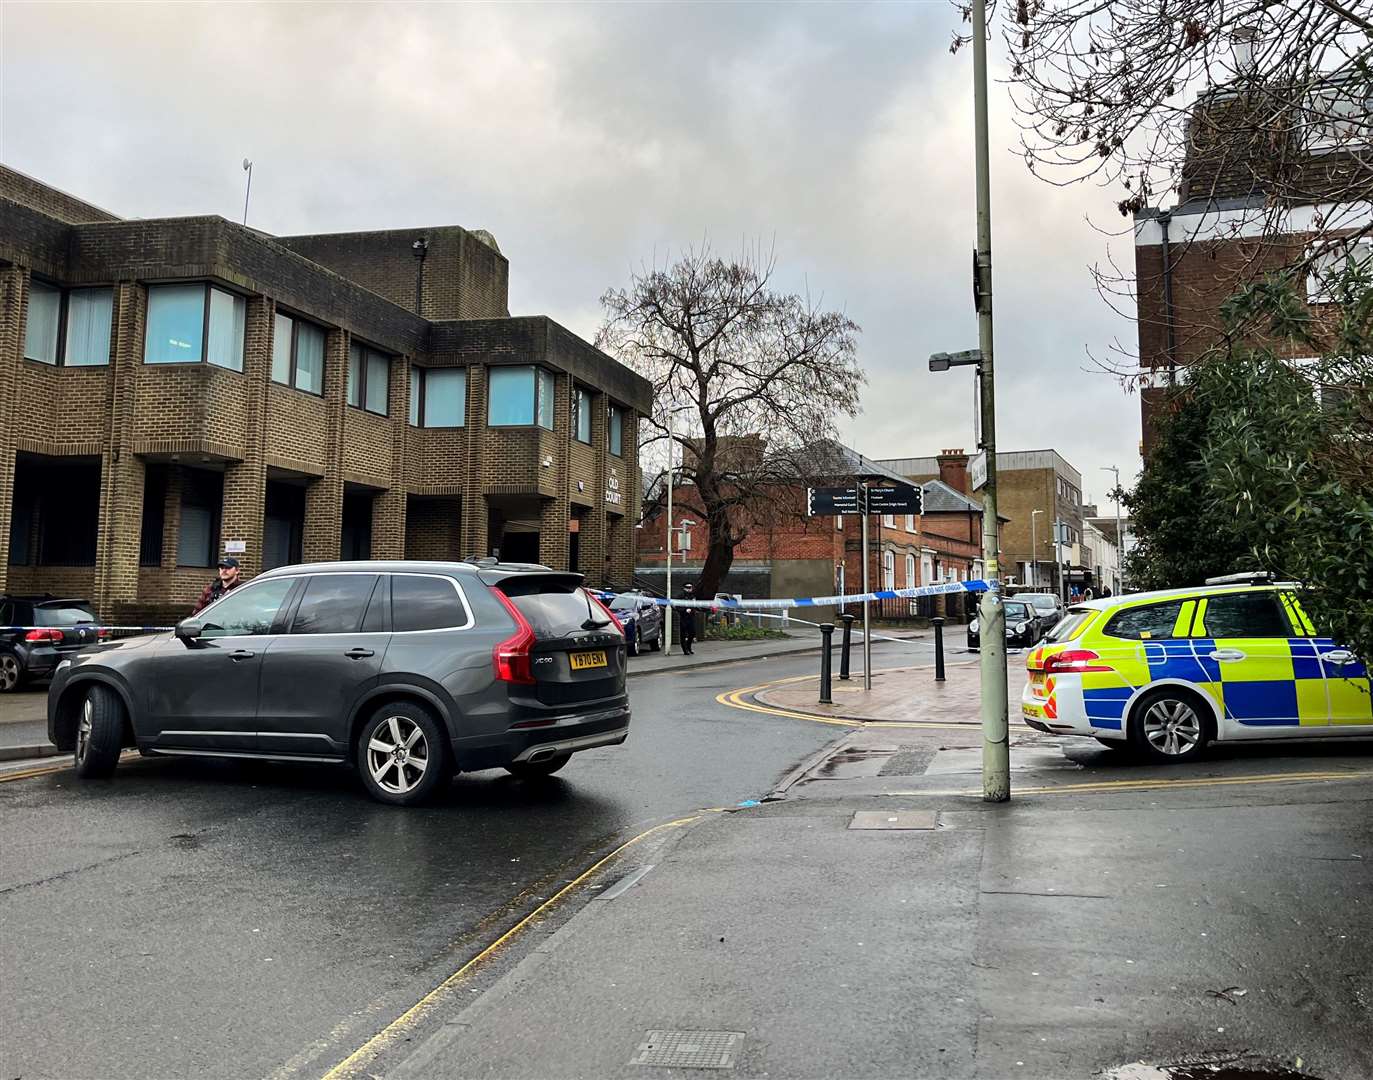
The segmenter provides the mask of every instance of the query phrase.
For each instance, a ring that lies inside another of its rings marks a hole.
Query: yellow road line
[[[549,911],[590,877],[633,845],[657,832],[690,824],[711,811],[707,810],[692,815],[657,825],[635,836],[605,856],[513,926],[355,1051],[324,1074],[323,1080],[338,1080],[355,1075],[360,1068],[374,1059],[391,1044],[415,1027],[464,976],[488,959],[525,929]]]
[[[865,721],[841,717],[827,717],[809,713],[767,706],[743,699],[745,695],[791,680],[779,680],[779,683],[767,683],[717,694],[717,703],[747,711],[835,726],[855,728],[916,729],[976,731],[979,724],[929,721]]]
[[[52,764],[32,767],[27,769],[8,771],[0,771],[0,783],[21,780],[61,772],[72,771],[74,767],[70,757],[65,752],[62,756],[54,758]],[[139,756],[135,751],[125,751],[120,758],[121,763],[134,760]]]
[[[1012,795],[1034,795],[1075,794],[1116,791],[1142,791],[1205,788],[1223,786],[1324,782],[1362,779],[1373,777],[1373,771],[1319,771],[1253,775],[1221,778],[1174,778],[1104,781],[1022,788],[1012,787]],[[917,790],[885,792],[887,797],[947,797],[982,796],[982,789],[949,789],[945,790]]]

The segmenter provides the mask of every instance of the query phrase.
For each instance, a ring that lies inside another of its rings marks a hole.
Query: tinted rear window
[[[582,589],[565,583],[539,582],[541,583],[506,581],[500,586],[529,624],[538,638],[559,638],[583,629],[588,622],[601,623],[606,627],[612,626],[606,615]]]
[[[96,623],[95,615],[86,607],[64,605],[58,606],[36,605],[34,609],[35,625],[43,627],[62,627]]]
[[[291,634],[327,634],[350,633],[357,630],[377,579],[375,575],[341,574],[312,576],[308,579],[303,597],[292,621]]]
[[[453,581],[444,577],[409,575],[400,574],[392,577],[392,603],[393,631],[414,631],[464,627],[468,623],[468,618]]]

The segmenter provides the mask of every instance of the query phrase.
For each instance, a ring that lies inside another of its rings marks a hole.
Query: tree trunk
[[[733,546],[728,541],[727,528],[718,532],[711,530],[706,556],[696,588],[697,595],[704,599],[713,599],[731,568],[734,556]]]

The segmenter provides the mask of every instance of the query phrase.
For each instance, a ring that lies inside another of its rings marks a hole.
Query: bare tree
[[[791,504],[797,484],[812,474],[809,448],[833,432],[836,417],[855,415],[859,409],[859,390],[865,379],[856,359],[857,325],[841,312],[826,311],[809,297],[781,292],[773,288],[775,258],[755,251],[730,262],[714,256],[708,247],[689,251],[676,262],[635,272],[628,287],[608,290],[601,299],[607,316],[596,343],[653,382],[656,411],[641,424],[641,450],[667,447],[670,411],[688,406],[673,425],[673,454],[682,458],[681,474],[687,486],[685,504],[702,516],[709,534],[699,585],[700,594],[712,597],[732,565],[735,550],[755,525],[798,510]]]
[[[1357,205],[1373,197],[1373,4],[1368,0],[1004,0],[1000,22],[1010,65],[1010,91],[1021,129],[1021,151],[1031,172],[1057,185],[1092,180],[1112,190],[1111,200],[1124,217],[1167,202],[1249,204],[1212,227],[1246,239],[1247,266],[1217,273],[1216,288],[1230,291],[1279,267],[1305,271],[1370,227]],[[1093,269],[1098,289],[1114,308],[1133,314],[1134,267],[1108,264]],[[1308,230],[1290,227],[1294,206],[1334,207]],[[1173,262],[1182,259],[1193,243],[1186,234],[1174,237]],[[954,39],[955,51],[968,40],[961,34]],[[967,18],[966,0],[954,0]]]

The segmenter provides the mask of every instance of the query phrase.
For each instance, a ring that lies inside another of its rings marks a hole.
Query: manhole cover
[[[937,816],[935,811],[907,811],[856,811],[848,828],[858,830],[934,830],[937,826]]]
[[[721,1031],[693,1031],[649,1030],[629,1064],[665,1067],[731,1069],[735,1067],[735,1056],[744,1039],[744,1033]]]

